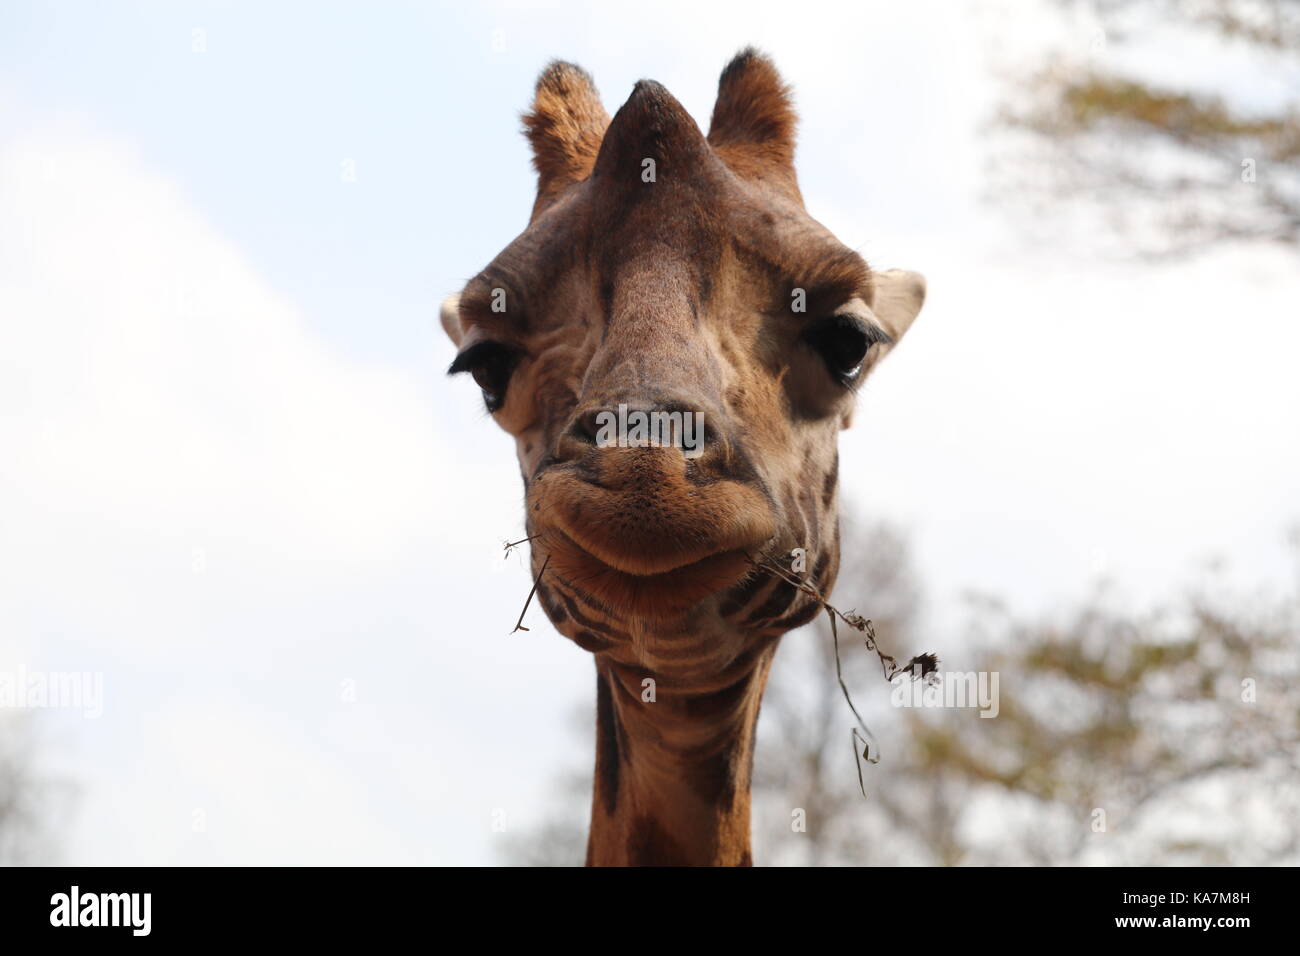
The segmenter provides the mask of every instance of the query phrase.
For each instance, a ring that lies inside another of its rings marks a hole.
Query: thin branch
[[[937,670],[939,659],[935,654],[916,655],[905,664],[899,665],[896,659],[880,650],[876,639],[872,622],[853,611],[845,614],[829,603],[823,595],[810,585],[794,576],[769,556],[761,555],[759,561],[751,557],[746,558],[751,564],[776,576],[818,601],[831,618],[834,634],[834,622],[837,617],[849,626],[865,634],[864,641],[867,648],[877,654],[881,663],[883,676],[889,682],[902,671],[911,669],[914,678],[927,676]]]
[[[530,630],[522,624],[523,619],[549,562],[549,555],[547,555],[541,568],[539,571],[520,614],[519,619],[512,633],[522,630],[526,631]]]
[[[870,650],[876,653],[881,663],[883,675],[888,682],[902,671],[911,669],[913,679],[927,676],[937,670],[938,658],[933,654],[917,655],[901,668],[895,658],[884,653],[879,647],[872,622],[853,611],[846,615],[833,606],[814,587],[795,577],[771,557],[761,554],[759,560],[747,557],[755,567],[770,573],[818,601],[830,620],[837,680],[845,700],[859,726],[851,728],[851,740],[859,785],[863,798],[867,797],[862,772],[861,759],[875,765],[881,760],[877,748],[873,750],[876,739],[855,706],[843,675],[838,639],[837,618],[864,635],[864,644]],[[859,744],[863,747],[860,756],[858,749]]]
[[[514,542],[505,542],[504,545],[505,556],[508,557],[515,547],[541,537],[541,533],[537,533]]]

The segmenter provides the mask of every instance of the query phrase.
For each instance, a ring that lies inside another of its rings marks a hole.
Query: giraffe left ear
[[[872,310],[883,328],[897,344],[921,310],[926,292],[925,278],[918,273],[901,270],[890,270],[874,275],[874,300],[871,304]]]
[[[440,305],[440,320],[444,330],[455,345],[459,347],[464,335],[464,331],[459,314],[459,304],[460,294],[456,293],[446,297]]]
[[[533,149],[534,165],[538,174],[538,188],[531,219],[535,219],[566,187],[587,177],[593,166],[609,121],[592,78],[581,67],[562,61],[553,61],[543,71],[537,81],[532,109],[523,118],[525,133]]]

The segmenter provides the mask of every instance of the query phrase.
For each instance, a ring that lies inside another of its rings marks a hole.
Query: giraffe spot
[[[819,557],[814,567],[812,576],[815,583],[820,584],[824,582],[827,569],[832,556],[831,552],[823,552]]]
[[[805,605],[770,625],[772,629],[791,630],[806,625],[816,618],[822,609],[820,604],[810,599]]]
[[[536,584],[536,592],[539,602],[550,620],[557,626],[567,619],[567,614],[555,599],[554,595],[546,585],[539,580]]]
[[[607,813],[613,815],[617,807],[621,773],[619,745],[620,731],[618,718],[614,708],[608,677],[602,673],[598,673],[597,704],[597,750],[595,774],[599,796]]]
[[[703,800],[716,806],[730,806],[734,803],[737,791],[737,752],[740,744],[736,743],[705,759],[691,778],[691,785]]]
[[[614,643],[600,637],[589,631],[584,630],[575,633],[571,639],[582,649],[592,653],[598,653],[609,649]]]
[[[680,705],[684,714],[694,720],[713,722],[733,712],[743,704],[750,687],[751,673],[747,667],[736,680],[728,686],[712,693],[693,695],[683,698]],[[746,663],[753,658],[752,653],[746,656]]]
[[[753,625],[763,620],[777,617],[786,612],[798,596],[800,592],[790,583],[782,581],[776,585],[768,599],[753,612],[744,622],[748,625]]]
[[[719,607],[719,613],[725,617],[729,617],[747,606],[762,590],[771,580],[767,575],[755,572],[739,585],[733,589]]]
[[[637,816],[633,822],[629,832],[628,847],[629,860],[636,865],[649,866],[678,866],[689,865],[689,859],[681,846],[654,817],[647,815]]]
[[[557,589],[560,597],[571,618],[581,626],[601,636],[614,639],[627,639],[625,634],[585,615],[578,608],[575,599],[564,591]],[[575,588],[575,596],[582,597]]]

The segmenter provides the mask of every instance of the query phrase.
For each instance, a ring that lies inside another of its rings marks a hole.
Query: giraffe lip
[[[675,562],[654,570],[641,570],[628,566],[621,560],[611,561],[603,554],[607,549],[590,547],[570,530],[553,529],[545,536],[553,540],[557,538],[562,542],[560,546],[580,552],[590,560],[608,571],[646,582],[666,581],[684,573],[705,568],[718,561],[731,561],[738,557],[748,562],[749,548],[726,548],[701,556],[683,556]]]
[[[731,555],[749,553],[747,548],[731,546],[732,542],[723,542],[709,552],[702,554],[685,550],[649,555],[631,550],[621,552],[605,544],[591,540],[577,528],[566,527],[559,532],[573,546],[611,570],[636,578],[651,580],[705,566],[711,561]]]
[[[631,573],[610,565],[589,551],[562,530],[553,529],[544,535],[549,565],[566,582],[592,594],[611,608],[651,617],[661,617],[688,609],[712,595],[726,590],[747,574],[750,568],[749,554],[745,549],[728,549],[680,564],[667,571],[645,574]]]
[[[563,534],[572,546],[611,569],[638,578],[649,578],[697,567],[725,555],[735,557],[759,547],[775,533],[775,515],[766,494],[753,483],[722,479],[702,484],[689,482],[680,469],[661,469],[662,460],[630,457],[623,458],[625,484],[614,486],[598,484],[568,468],[555,467],[539,475],[530,487],[527,501],[543,525]]]

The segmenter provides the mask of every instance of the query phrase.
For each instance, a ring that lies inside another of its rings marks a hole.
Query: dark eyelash
[[[447,370],[447,374],[452,375],[469,371],[490,359],[514,357],[518,353],[515,349],[497,342],[489,341],[483,341],[472,346],[458,354]]]
[[[488,411],[493,414],[503,406],[509,381],[520,354],[519,350],[497,342],[487,341],[472,346],[457,356],[449,368],[448,373],[470,372],[481,389],[484,401]]]

